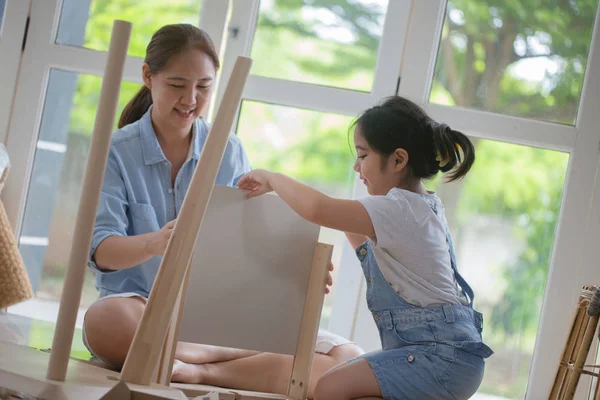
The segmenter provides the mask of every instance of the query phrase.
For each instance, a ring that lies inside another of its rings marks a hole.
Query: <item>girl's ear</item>
[[[402,148],[399,148],[394,151],[391,156],[392,166],[394,172],[399,172],[401,171],[407,166],[409,157],[408,158],[408,154],[406,150]]]
[[[149,89],[151,89],[152,83],[151,79],[152,75],[149,65],[145,62],[142,67],[142,75],[145,86]]]

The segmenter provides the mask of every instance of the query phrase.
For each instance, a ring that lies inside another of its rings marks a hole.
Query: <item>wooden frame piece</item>
[[[53,341],[52,350],[46,378],[61,381],[65,380],[78,309],[80,302],[95,221],[95,217],[106,166],[125,62],[131,30],[131,23],[123,21],[115,20],[113,26],[107,61],[103,79],[83,185],[68,264]]]
[[[252,62],[250,58],[238,57],[224,95],[223,101],[217,112],[214,123],[211,128],[164,256],[142,318],[139,324],[121,374],[121,379],[127,382],[149,385],[152,379],[154,368],[159,361],[161,351],[179,292],[180,292],[201,224],[215,183],[216,177],[226,146],[231,128],[240,103],[243,90]]]
[[[569,333],[564,347],[562,353],[549,398],[551,400],[570,400],[574,398],[578,383],[582,374],[590,375],[598,377],[599,375],[588,369],[600,367],[593,365],[584,365],[588,355],[599,320],[598,316],[589,316],[588,309],[591,300],[597,288],[596,286],[584,286],[576,308]],[[596,400],[600,400],[598,381],[595,390],[595,396]]]
[[[185,298],[185,294],[187,290],[188,278],[190,273],[193,256],[193,254],[188,264],[182,287],[178,295],[167,336],[164,343],[159,364],[158,367],[156,383],[168,386],[170,384],[175,353],[178,340]]]
[[[319,325],[324,299],[325,284],[329,267],[331,260],[334,246],[321,243],[317,243],[314,250],[311,270],[305,305],[303,313],[299,339],[288,390],[288,396],[297,399],[306,399],[311,368],[312,361],[314,356],[315,342],[318,332]]]

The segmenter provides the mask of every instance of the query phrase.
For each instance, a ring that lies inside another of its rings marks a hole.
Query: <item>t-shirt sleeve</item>
[[[410,211],[406,198],[402,195],[396,196],[385,195],[387,196],[372,196],[365,198],[359,200],[366,210],[369,215],[374,228],[376,237],[371,239],[376,246],[384,248],[398,247],[398,243],[402,242],[405,235],[410,234],[410,227],[406,226],[407,215]]]

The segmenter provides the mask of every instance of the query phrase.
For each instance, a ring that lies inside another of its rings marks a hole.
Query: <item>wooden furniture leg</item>
[[[211,195],[237,110],[240,103],[243,90],[251,65],[251,58],[238,57],[223,97],[223,101],[218,111],[202,152],[160,267],[142,318],[139,324],[121,374],[121,379],[127,382],[147,385],[151,382],[154,368],[159,361],[161,351],[176,302],[206,209]]]
[[[181,320],[185,298],[185,294],[187,290],[187,285],[193,258],[193,254],[189,262],[181,289],[179,293],[171,321],[167,336],[164,343],[160,361],[156,383],[169,386],[171,379],[172,371],[179,334],[179,330],[181,325]]]
[[[317,336],[324,298],[323,293],[325,291],[327,274],[333,251],[333,246],[317,242],[313,255],[312,265],[304,311],[301,325],[297,351],[294,360],[291,378],[288,390],[288,396],[297,399],[305,399],[307,395],[308,383],[312,361],[314,356],[315,344],[314,338]]]
[[[64,286],[61,298],[58,318],[53,340],[52,351],[47,372],[47,378],[59,381],[65,380],[78,309],[80,302],[95,220],[95,216],[107,161],[113,127],[118,103],[118,99],[131,30],[131,23],[123,21],[115,20],[113,27],[96,116],[93,133],[74,232]]]

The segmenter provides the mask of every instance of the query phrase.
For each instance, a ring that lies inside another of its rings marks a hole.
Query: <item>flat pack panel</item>
[[[266,195],[248,200],[244,191],[235,188],[215,186],[197,241],[186,295],[179,340],[205,344],[295,355],[308,284],[314,248],[319,236],[319,227],[301,218],[276,195]]]

